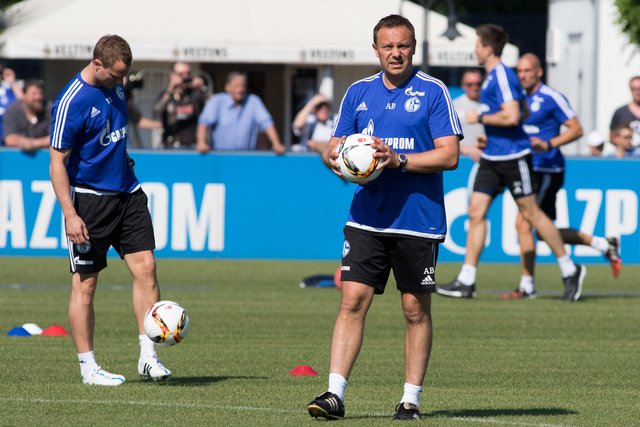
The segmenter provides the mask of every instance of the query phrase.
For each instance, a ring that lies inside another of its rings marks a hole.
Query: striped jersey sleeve
[[[445,84],[440,80],[420,71],[419,70],[417,77],[433,84],[438,88],[435,92],[431,100],[430,110],[430,115],[433,119],[429,121],[431,133],[434,138],[452,135],[458,135],[463,138],[462,127],[448,90]]]
[[[84,84],[78,79],[74,79],[59,95],[54,104],[52,111],[52,117],[50,146],[56,149],[68,149],[72,147],[75,140],[74,136],[82,127],[83,119],[74,108],[74,103]]]
[[[576,116],[576,114],[565,97],[561,93],[554,89],[546,85],[541,85],[540,92],[553,100],[557,107],[554,111],[557,120],[562,123]]]
[[[499,63],[495,68],[495,72],[501,100],[501,104],[515,100],[519,100],[523,97],[521,93],[518,93],[518,85],[510,81],[509,76],[503,63]]]

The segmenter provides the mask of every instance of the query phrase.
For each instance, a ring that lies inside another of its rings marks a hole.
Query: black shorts
[[[564,183],[564,172],[551,173],[549,172],[536,172],[534,174],[534,178],[537,184],[538,192],[537,197],[537,202],[543,212],[552,220],[556,220],[557,215],[556,210],[556,197],[558,192],[562,187]]]
[[[88,273],[98,272],[107,266],[107,252],[112,245],[122,259],[126,254],[155,249],[155,242],[152,222],[147,205],[147,196],[141,189],[133,193],[122,193],[115,195],[99,195],[91,193],[75,191],[73,195],[76,212],[85,223],[90,237],[89,245],[81,245],[73,244],[69,245],[70,265],[71,272]]]
[[[493,161],[481,158],[473,189],[474,192],[480,192],[494,197],[503,192],[504,187],[508,187],[514,199],[527,196],[536,193],[535,182],[532,178],[532,172],[531,155],[529,154],[521,158],[510,160]]]
[[[435,271],[438,253],[439,243],[428,239],[407,236],[393,235],[384,235],[361,230],[347,226],[344,230],[345,239],[343,248],[341,274],[341,280],[358,282],[373,287],[376,294],[383,294],[392,268],[397,284],[397,290],[414,293],[431,293],[435,291],[436,280]]]

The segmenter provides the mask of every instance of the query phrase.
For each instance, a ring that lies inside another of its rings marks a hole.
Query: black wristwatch
[[[408,159],[406,155],[404,154],[399,154],[398,157],[399,160],[399,164],[398,169],[403,172],[406,172],[407,168]]]

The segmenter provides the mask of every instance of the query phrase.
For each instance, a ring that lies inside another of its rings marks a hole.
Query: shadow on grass
[[[577,411],[560,408],[505,408],[499,409],[473,409],[447,410],[435,411],[427,413],[427,417],[451,418],[462,417],[473,417],[477,418],[507,416],[549,416],[572,415],[577,414]]]
[[[422,419],[437,418],[492,418],[506,416],[552,416],[573,415],[579,413],[575,411],[562,408],[505,408],[503,409],[472,409],[450,410],[444,410],[428,412],[423,413]],[[355,414],[353,415],[347,414],[347,419],[393,419],[393,411],[388,414]]]
[[[627,292],[619,291],[621,292],[599,293],[582,293],[578,301],[563,301],[562,296],[546,295],[538,295],[537,300],[550,301],[556,300],[560,303],[570,304],[588,301],[596,302],[599,300],[627,300],[640,298],[640,292],[633,292],[631,291]]]
[[[345,420],[356,420],[361,419],[359,420],[374,419],[383,419],[392,420],[394,413],[390,412],[389,414],[385,414],[365,415],[353,415],[347,414],[345,418]],[[316,420],[320,421],[323,419],[319,418]]]
[[[204,386],[228,380],[252,380],[269,379],[269,377],[263,376],[194,376],[190,377],[172,377],[167,381],[158,383],[170,387],[193,387]],[[149,382],[153,380],[141,379],[137,382]]]
[[[603,299],[635,299],[640,298],[640,293],[631,291],[627,292],[621,292],[601,293],[583,293],[580,298],[580,301],[585,300],[593,300],[595,301]]]

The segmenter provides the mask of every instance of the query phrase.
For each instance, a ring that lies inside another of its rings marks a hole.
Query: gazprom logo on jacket
[[[100,144],[106,147],[111,143],[115,143],[125,138],[126,136],[126,126],[112,132],[110,130],[110,124],[109,120],[106,120],[106,124],[101,133],[100,138]]]
[[[413,90],[413,86],[411,86],[405,89],[405,93],[406,95],[411,97],[418,96],[425,96],[425,92],[423,91],[415,91]]]
[[[406,150],[413,150],[415,147],[415,141],[413,137],[390,137],[386,138],[383,138],[384,142],[388,145],[394,150],[399,150],[397,149]]]
[[[361,133],[365,135],[373,136],[374,135],[375,127],[374,123],[372,119],[370,119],[368,123],[366,128],[362,129],[360,133]]]

